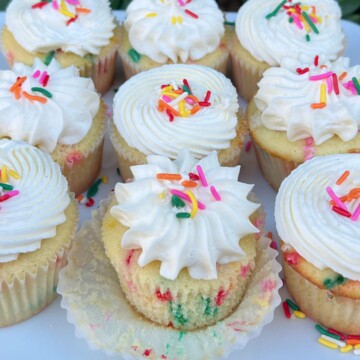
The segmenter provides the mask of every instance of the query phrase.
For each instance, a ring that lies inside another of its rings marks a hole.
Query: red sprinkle
[[[252,145],[252,141],[250,140],[246,143],[245,148],[245,152],[249,152],[251,149]]]
[[[191,173],[189,173],[189,177],[190,179],[195,181],[200,180],[200,178],[197,174]]]
[[[342,341],[346,339],[346,336],[340,332],[332,328],[328,328],[327,331],[330,333],[340,336],[340,340],[342,340]],[[359,338],[360,340],[360,337]]]
[[[318,66],[319,57],[317,54],[314,59],[314,65],[317,66]]]
[[[163,84],[162,86],[161,84],[161,89],[162,89],[166,87],[170,86],[170,84]]]
[[[349,339],[360,340],[360,335],[347,335],[347,339]]]
[[[203,107],[207,107],[211,106],[211,103],[209,102],[204,102],[206,101],[202,102],[199,102],[198,104]]]
[[[339,89],[337,76],[334,72],[332,75],[332,79],[334,91],[336,95],[339,95]]]
[[[49,75],[47,74],[44,79],[43,82],[42,86],[43,85],[45,88],[47,86],[49,79]]]
[[[44,6],[48,4],[48,2],[46,1],[41,1],[32,5],[32,9],[40,8],[40,9],[44,7]]]
[[[273,250],[278,250],[278,248],[277,244],[275,240],[272,240],[270,244],[270,248],[275,249]]]
[[[305,73],[309,72],[309,68],[307,67],[303,69],[299,68],[297,68],[296,71],[299,75],[305,74]]]
[[[127,256],[125,260],[126,265],[129,266],[132,259],[133,255],[135,251],[135,249],[132,249],[128,251]]]
[[[152,349],[145,349],[142,355],[147,357],[150,356],[150,355],[152,351]]]
[[[10,197],[11,199],[11,196],[7,194],[4,194],[4,195],[0,197],[0,202],[2,202],[8,200]]]
[[[185,9],[185,13],[194,18],[197,19],[199,18],[199,16],[191,11],[187,9]]]
[[[291,317],[290,309],[288,304],[285,300],[282,304],[284,313],[287,319],[290,319]]]
[[[350,218],[351,217],[351,213],[346,210],[343,209],[339,207],[334,205],[333,207],[332,205],[332,210],[340,215],[342,215],[342,216]]]
[[[215,302],[216,306],[221,306],[225,300],[229,293],[229,291],[225,291],[224,289],[220,289],[217,294],[215,298]]]
[[[66,21],[66,25],[68,26],[73,22],[74,22],[78,19],[78,15],[74,16],[76,17],[70,18],[70,19]]]
[[[169,109],[166,109],[166,114],[168,115],[170,123],[171,122],[173,122],[174,118],[174,116]]]
[[[293,252],[285,254],[285,259],[289,264],[293,265],[297,265],[299,263],[300,259],[300,255],[296,252]]]
[[[190,92],[192,92],[189,84],[187,80],[188,79],[183,79],[183,84],[188,88]]]
[[[171,294],[170,290],[165,291],[167,292],[161,293],[160,289],[156,289],[155,294],[157,298],[161,301],[169,301],[173,300],[172,294]]]
[[[208,90],[204,99],[204,102],[209,102],[211,94],[211,92],[212,91]]]
[[[84,204],[88,207],[89,207],[93,206],[95,202],[93,198],[88,198],[88,201]]]

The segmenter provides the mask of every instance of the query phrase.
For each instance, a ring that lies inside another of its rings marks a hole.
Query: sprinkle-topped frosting
[[[34,66],[28,67],[19,63],[15,64],[12,70],[6,70],[0,71],[0,137],[9,137],[14,140],[23,140],[49,153],[53,151],[58,143],[69,145],[77,143],[83,139],[91,127],[92,120],[98,111],[100,104],[99,96],[96,92],[91,79],[79,77],[79,71],[74,67],[62,68],[54,59],[48,67],[38,59],[35,59]]]
[[[125,27],[128,32],[131,45],[138,53],[146,55],[153,60],[159,63],[166,63],[169,59],[175,63],[179,61],[184,63],[188,60],[197,60],[214,51],[219,45],[224,32],[224,17],[214,0],[133,0],[127,8],[127,17],[124,23]]]
[[[269,0],[265,2],[261,0],[249,0],[239,10],[236,21],[236,32],[241,45],[255,58],[259,61],[263,61],[272,66],[278,66],[283,56],[296,57],[301,52],[314,57],[318,52],[326,54],[331,61],[335,60],[343,53],[345,45],[345,37],[340,25],[341,9],[335,0],[313,0],[297,2],[293,1]]]
[[[360,199],[360,158],[358,154],[342,154],[316,157],[299,166],[291,174],[282,184],[276,199],[275,210],[275,217],[277,229],[280,237],[284,242],[292,245],[299,254],[319,269],[330,268],[344,277],[354,280],[360,280],[360,255],[358,251],[360,239],[360,219],[358,214]]]
[[[133,77],[121,86],[114,99],[114,122],[118,130],[129,146],[137,149],[147,155],[155,153],[174,158],[182,148],[187,147],[197,159],[207,155],[210,151],[228,148],[231,140],[236,136],[236,129],[238,104],[236,90],[227,78],[214,70],[202,66],[190,65],[166,65],[139,74]]]
[[[295,141],[312,137],[317,146],[336,135],[344,141],[349,141],[357,135],[360,127],[360,91],[357,91],[357,84],[360,79],[360,66],[349,67],[349,58],[341,58],[331,64],[324,56],[317,56],[310,62],[306,56],[299,55],[299,61],[291,58],[283,58],[280,68],[271,68],[267,70],[259,84],[259,90],[254,99],[257,107],[261,112],[261,120],[264,126],[274,131],[286,131],[289,141]]]
[[[46,53],[50,51],[60,49],[65,52],[71,52],[83,57],[88,53],[98,55],[102,47],[106,46],[113,35],[113,30],[115,27],[114,18],[110,11],[109,0],[103,0],[12,0],[7,9],[5,22],[7,27],[14,36],[18,43],[29,52],[42,52]]]
[[[0,262],[8,262],[16,259],[20,253],[30,252],[40,248],[42,239],[50,238],[56,235],[56,226],[66,221],[64,211],[69,204],[68,186],[66,180],[62,175],[58,164],[54,163],[49,155],[26,143],[7,140],[0,140],[1,195],[0,196]]]
[[[129,228],[122,239],[122,247],[127,248],[142,248],[142,253],[139,259],[139,265],[143,266],[155,260],[161,261],[160,274],[167,279],[175,279],[182,268],[188,268],[189,274],[195,279],[213,279],[217,277],[216,263],[223,264],[239,260],[245,255],[239,245],[240,238],[258,231],[248,218],[260,206],[246,199],[253,186],[237,182],[240,167],[228,168],[219,166],[216,151],[198,162],[185,148],[180,153],[178,159],[173,161],[163,156],[154,155],[148,156],[148,165],[133,166],[134,182],[116,184],[115,193],[118,204],[111,209],[111,214],[120,222]]]

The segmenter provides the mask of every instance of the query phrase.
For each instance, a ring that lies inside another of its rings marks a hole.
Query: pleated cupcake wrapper
[[[55,299],[57,295],[57,287],[60,269],[66,264],[66,256],[69,248],[65,247],[57,253],[55,257],[49,259],[47,265],[43,265],[37,266],[35,272],[25,272],[24,278],[14,278],[10,283],[4,280],[0,282],[0,327],[11,325],[22,321],[38,313]]]
[[[335,329],[346,334],[360,334],[360,299],[354,299],[343,296],[335,295],[329,290],[324,288],[320,288],[302,276],[293,269],[284,260],[284,268],[286,283],[290,293],[300,308],[306,315],[324,326]]]
[[[292,161],[285,160],[275,156],[273,156],[264,150],[258,145],[253,141],[256,156],[258,165],[264,177],[276,192],[277,192],[282,182],[291,172],[294,169],[299,165],[299,163]]]
[[[277,252],[269,247],[269,239],[262,237],[259,241],[259,253],[253,277],[240,306],[232,315],[214,325],[202,330],[185,333],[169,328],[158,326],[145,319],[130,306],[121,291],[116,273],[105,254],[101,241],[101,225],[103,216],[109,203],[108,199],[102,202],[100,208],[94,212],[92,220],[84,223],[77,236],[68,258],[68,265],[61,271],[58,290],[62,297],[61,305],[67,312],[67,320],[75,326],[77,336],[86,340],[92,349],[100,349],[109,354],[120,354],[126,359],[145,357],[151,359],[210,359],[223,357],[244,347],[249,340],[258,336],[264,326],[272,320],[275,308],[280,302],[278,291],[281,285],[279,277],[280,266],[275,259]]]

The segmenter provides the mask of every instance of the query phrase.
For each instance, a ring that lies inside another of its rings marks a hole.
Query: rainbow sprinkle
[[[1,181],[0,186],[0,202],[4,202],[18,195],[19,195],[20,191],[18,190],[14,190],[14,186],[10,184],[9,183],[9,178],[11,177],[15,179],[19,179],[20,178],[19,174],[15,171],[9,168],[5,165],[1,166],[0,177]]]

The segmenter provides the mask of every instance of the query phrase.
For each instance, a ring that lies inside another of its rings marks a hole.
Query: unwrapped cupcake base
[[[268,324],[273,318],[275,308],[280,302],[278,291],[281,285],[279,277],[280,266],[275,259],[277,252],[269,247],[269,238],[259,238],[260,249],[253,277],[241,304],[231,316],[213,326],[198,331],[184,332],[156,325],[145,319],[129,305],[121,290],[116,273],[105,254],[101,241],[101,222],[109,202],[107,199],[93,215],[93,219],[85,223],[76,238],[68,257],[68,265],[61,271],[58,290],[63,297],[61,305],[67,312],[68,321],[74,324],[77,336],[86,340],[92,349],[102,349],[108,354],[121,354],[126,360],[145,356],[150,359],[211,359],[225,356],[244,347],[249,340],[259,335],[264,325]]]

